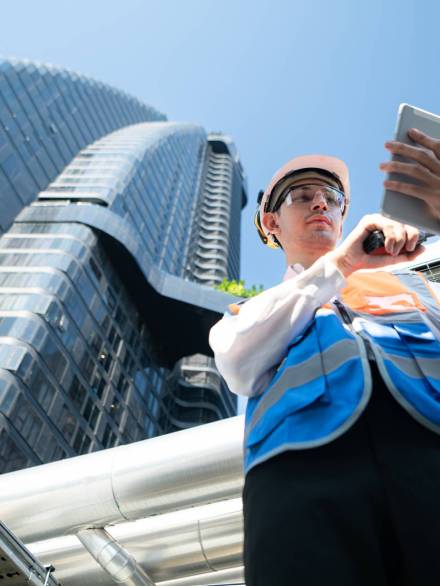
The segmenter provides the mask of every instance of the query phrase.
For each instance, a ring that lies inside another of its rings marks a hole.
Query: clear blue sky
[[[365,213],[378,210],[382,187],[378,164],[387,157],[382,145],[393,133],[398,104],[405,101],[440,114],[440,52],[439,48],[440,4],[434,1],[392,0],[357,1],[353,0],[270,0],[116,0],[78,0],[71,2],[56,0],[2,2],[0,54],[38,60],[73,69],[123,89],[164,112],[169,119],[199,123],[207,129],[229,133],[237,144],[249,181],[250,202],[242,217],[242,275],[247,284],[262,284],[266,287],[277,284],[284,269],[283,254],[265,248],[260,243],[252,225],[256,194],[268,181],[276,169],[292,156],[315,152],[339,156],[347,162],[351,171],[353,202],[345,231],[349,231]]]

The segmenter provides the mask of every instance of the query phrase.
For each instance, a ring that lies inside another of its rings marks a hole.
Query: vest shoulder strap
[[[341,291],[342,302],[355,311],[375,315],[381,315],[393,313],[412,312],[416,310],[426,312],[426,307],[424,301],[425,295],[421,295],[417,285],[421,280],[420,276],[413,272],[398,274],[385,271],[358,271],[348,277],[346,286]],[[432,294],[427,293],[432,299]]]

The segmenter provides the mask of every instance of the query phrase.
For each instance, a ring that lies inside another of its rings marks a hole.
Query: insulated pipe
[[[133,556],[126,551],[105,529],[84,529],[77,533],[78,539],[87,550],[114,582],[125,584],[128,586],[156,586],[153,582],[142,568],[138,564]]]
[[[170,581],[189,585],[204,583],[210,584],[221,583],[220,572],[232,571],[242,566],[243,532],[242,506],[241,498],[230,500],[154,516],[134,522],[129,522],[106,528],[107,533],[131,555],[154,583]],[[112,579],[84,548],[76,535],[68,535],[26,545],[32,553],[41,563],[50,563],[56,568],[54,576],[64,586],[112,586]],[[82,530],[80,536],[86,534],[88,530]]]
[[[157,586],[214,586],[241,585],[245,586],[244,579],[244,569],[242,565],[224,570],[184,577],[180,579],[172,580],[157,583]]]
[[[243,482],[242,461],[243,415],[139,442],[2,475],[0,479],[0,519],[24,541],[39,540],[62,534],[74,533],[84,528],[99,527],[202,504],[238,497],[241,493]]]

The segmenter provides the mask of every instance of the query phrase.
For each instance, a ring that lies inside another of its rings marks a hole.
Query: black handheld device
[[[386,254],[384,247],[384,240],[385,240],[383,232],[380,230],[373,230],[363,242],[363,249],[365,253],[370,254]],[[433,235],[420,231],[419,238],[417,243],[417,247],[418,246],[427,240],[428,236],[429,237]]]

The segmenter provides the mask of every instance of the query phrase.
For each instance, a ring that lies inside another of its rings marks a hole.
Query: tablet
[[[389,190],[384,190],[381,209],[383,215],[404,223],[409,224],[432,234],[440,234],[440,221],[431,214],[429,206],[420,199]],[[440,116],[428,112],[407,104],[401,104],[398,111],[397,126],[394,140],[411,145],[417,144],[409,138],[407,133],[409,129],[416,128],[436,139],[440,139]],[[402,181],[407,183],[418,184],[419,182],[410,177],[395,173],[390,173],[387,178],[391,180]],[[392,160],[407,161],[409,159],[393,155]]]

